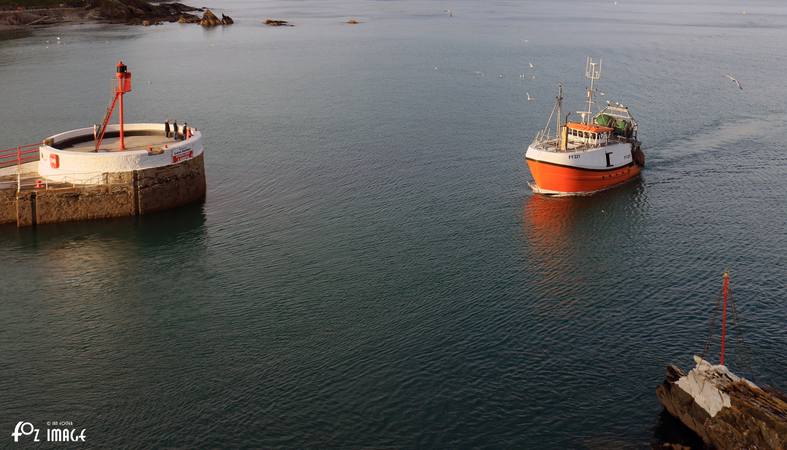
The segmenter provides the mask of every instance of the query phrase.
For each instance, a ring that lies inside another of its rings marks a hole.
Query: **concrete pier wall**
[[[14,189],[0,190],[0,223],[15,223],[19,226],[130,216],[146,214],[204,200],[206,189],[203,153],[193,158],[173,165],[125,172],[105,174],[106,182],[101,185],[79,186],[61,189],[41,189],[18,192]]]

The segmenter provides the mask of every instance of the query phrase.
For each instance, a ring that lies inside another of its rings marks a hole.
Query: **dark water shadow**
[[[29,249],[44,248],[81,240],[109,240],[128,243],[139,242],[147,246],[167,245],[173,242],[185,240],[193,242],[204,240],[206,233],[205,224],[206,220],[204,204],[198,203],[174,209],[142,216],[38,225],[31,227],[18,228],[13,224],[3,226],[0,230],[0,246],[13,243]]]
[[[684,446],[693,449],[702,449],[706,448],[701,438],[681,422],[663,409],[657,418],[657,422],[653,429],[653,437],[651,443],[653,448],[672,448],[668,444]]]

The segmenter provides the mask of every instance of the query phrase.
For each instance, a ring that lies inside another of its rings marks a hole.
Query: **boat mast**
[[[726,333],[727,300],[728,296],[728,292],[729,276],[727,271],[723,275],[723,301],[722,324],[721,338],[720,353],[720,364],[724,366],[725,339]]]
[[[549,128],[551,123],[552,118],[557,111],[557,123],[559,124],[560,109],[560,105],[562,100],[562,86],[563,85],[559,84],[559,93],[556,97],[556,102],[548,118],[544,128],[539,132],[537,136],[537,140],[548,139],[550,138]],[[559,134],[559,129],[556,129],[556,138]]]
[[[563,88],[562,83],[558,83],[558,94],[556,98],[556,129],[555,127],[556,136],[559,140],[561,125],[561,109],[563,97]]]
[[[600,78],[601,74],[601,65],[602,61],[600,58],[598,62],[594,62],[591,57],[587,57],[586,66],[586,71],[585,75],[591,82],[590,87],[587,91],[588,106],[587,110],[583,115],[583,123],[588,124],[590,123],[590,118],[592,115],[593,96],[594,88],[594,82]]]

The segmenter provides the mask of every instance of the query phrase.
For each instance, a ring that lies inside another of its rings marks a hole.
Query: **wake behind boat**
[[[627,107],[618,103],[608,103],[604,109],[593,116],[594,83],[601,76],[601,60],[597,63],[588,57],[586,65],[586,77],[592,81],[587,93],[587,110],[578,112],[581,117],[579,122],[568,121],[568,113],[565,120],[561,122],[563,93],[560,84],[555,105],[544,129],[539,132],[526,151],[525,158],[534,180],[531,186],[536,193],[555,195],[586,195],[620,185],[638,176],[644,164],[644,154],[637,136],[637,123]],[[555,134],[549,131],[555,117]]]

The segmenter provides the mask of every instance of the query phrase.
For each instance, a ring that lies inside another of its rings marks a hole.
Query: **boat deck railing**
[[[539,150],[560,153],[564,153],[585,151],[597,149],[611,144],[626,143],[629,141],[625,137],[619,136],[610,136],[607,140],[594,142],[595,143],[585,142],[569,142],[566,150],[561,150],[559,139],[555,138],[546,138],[539,140],[538,138],[533,142],[533,147]]]

